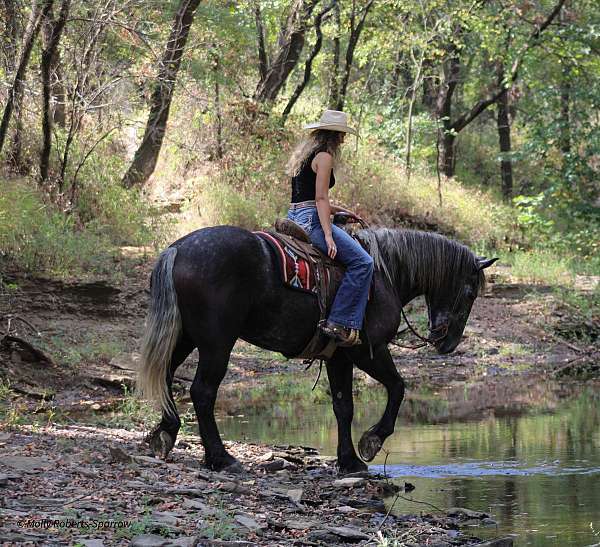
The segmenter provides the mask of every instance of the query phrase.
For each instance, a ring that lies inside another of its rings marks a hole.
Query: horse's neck
[[[416,282],[411,282],[412,277],[406,268],[401,268],[397,273],[397,277],[394,281],[394,290],[401,306],[405,305],[417,297],[425,294],[425,290]]]

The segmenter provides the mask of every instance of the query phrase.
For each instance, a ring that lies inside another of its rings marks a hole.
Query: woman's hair
[[[340,132],[330,130],[318,129],[310,132],[295,148],[286,166],[286,173],[292,177],[297,176],[301,170],[304,163],[316,150],[320,149],[326,151],[331,154],[335,165],[339,160],[340,150]]]

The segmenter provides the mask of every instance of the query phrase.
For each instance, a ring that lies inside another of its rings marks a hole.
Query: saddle
[[[277,259],[283,283],[290,288],[312,294],[316,296],[320,312],[319,324],[325,320],[343,276],[345,269],[343,265],[333,260],[311,244],[308,234],[296,223],[288,219],[277,219],[274,226],[275,230],[269,230],[254,232],[270,246]],[[312,338],[304,349],[298,355],[285,355],[291,358],[316,359],[330,359],[336,347],[336,342],[324,334],[317,328]]]

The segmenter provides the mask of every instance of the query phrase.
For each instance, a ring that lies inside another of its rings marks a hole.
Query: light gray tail
[[[179,338],[182,329],[180,312],[177,304],[177,297],[174,286],[172,271],[178,248],[168,247],[160,256],[151,276],[151,300],[142,341],[140,368],[138,372],[137,389],[144,398],[158,402],[163,411],[174,414],[175,410],[171,405],[167,385],[167,375],[171,362],[172,355]]]

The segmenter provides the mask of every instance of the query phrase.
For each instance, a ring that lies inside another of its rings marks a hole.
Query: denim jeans
[[[362,329],[363,322],[373,271],[373,259],[351,236],[339,227],[332,225],[332,235],[337,248],[335,259],[343,264],[346,268],[341,284],[337,292],[327,320],[347,328]],[[312,243],[327,255],[327,245],[316,207],[306,207],[288,211],[288,218],[302,227],[309,235]]]

